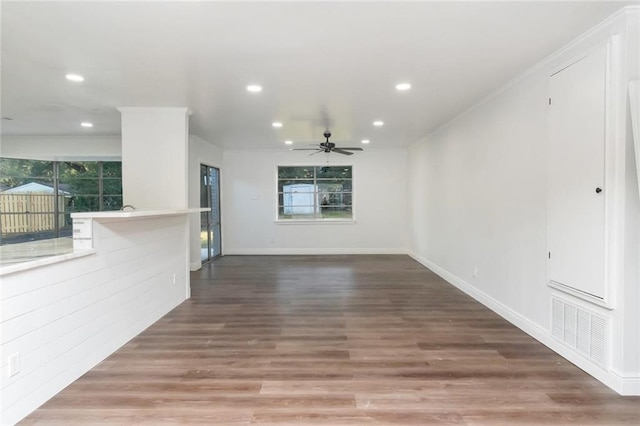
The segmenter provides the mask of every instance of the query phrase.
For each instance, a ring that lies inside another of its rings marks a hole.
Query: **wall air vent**
[[[599,365],[606,368],[607,361],[606,357],[608,340],[607,319],[597,315],[581,307],[579,307],[559,298],[552,297],[552,334],[554,337],[573,349],[581,355],[593,361]]]

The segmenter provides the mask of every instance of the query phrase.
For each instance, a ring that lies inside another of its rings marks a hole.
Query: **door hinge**
[[[549,105],[553,104],[552,103],[552,102],[551,98],[548,99]]]
[[[550,260],[551,256],[551,252],[548,252],[548,257]]]

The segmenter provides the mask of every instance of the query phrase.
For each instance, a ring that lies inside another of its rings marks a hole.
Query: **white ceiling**
[[[361,139],[371,139],[371,147],[407,147],[605,18],[630,2],[353,2],[2,2],[2,115],[14,120],[2,120],[2,135],[111,135],[120,133],[119,106],[186,106],[192,109],[190,132],[223,148],[282,149],[285,138],[301,145],[320,139],[326,126],[335,134],[331,141],[358,144]],[[82,84],[68,82],[64,77],[67,72],[81,73],[86,79]],[[249,94],[244,87],[253,82],[264,86],[261,94]],[[404,81],[412,83],[412,90],[400,94],[393,86]],[[92,130],[79,127],[82,120],[94,122]],[[382,129],[371,126],[374,119],[386,122]],[[274,130],[272,121],[281,121],[285,126]]]

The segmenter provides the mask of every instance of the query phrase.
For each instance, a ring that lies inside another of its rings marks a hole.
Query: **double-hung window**
[[[348,220],[353,219],[353,203],[352,166],[278,166],[278,220]]]

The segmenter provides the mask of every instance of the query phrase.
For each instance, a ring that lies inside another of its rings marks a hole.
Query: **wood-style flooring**
[[[449,284],[407,256],[365,255],[353,256],[226,256],[192,274],[192,297],[26,418],[22,424],[101,424],[338,425],[636,425],[640,425],[640,397],[622,397]]]

